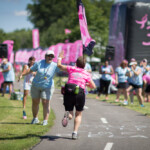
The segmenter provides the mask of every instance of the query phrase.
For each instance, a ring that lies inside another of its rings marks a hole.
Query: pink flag
[[[95,44],[95,40],[92,39],[88,31],[87,20],[86,21],[85,9],[83,4],[81,0],[77,0],[78,12],[79,21],[80,27],[81,35],[83,46],[83,53],[89,55],[89,56],[93,54],[93,51],[92,50]]]
[[[71,30],[67,29],[65,29],[65,34],[70,34],[71,32]]]
[[[38,29],[34,29],[32,30],[32,34],[33,48],[35,49],[39,47],[39,30]]]

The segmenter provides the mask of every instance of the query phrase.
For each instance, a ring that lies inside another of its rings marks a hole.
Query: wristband
[[[62,58],[60,57],[58,57],[58,60],[62,60]]]

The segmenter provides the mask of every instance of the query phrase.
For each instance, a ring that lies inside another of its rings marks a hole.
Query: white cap
[[[47,51],[45,55],[54,55],[55,57],[54,52],[55,51],[50,50],[48,51]]]
[[[144,60],[142,61],[147,63],[147,59],[142,59]]]
[[[136,62],[130,62],[129,66],[130,65],[131,66],[138,63]]]

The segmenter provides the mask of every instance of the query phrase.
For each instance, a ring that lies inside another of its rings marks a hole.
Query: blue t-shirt
[[[127,78],[126,74],[127,72],[127,68],[117,67],[115,71],[117,73],[118,77],[118,82],[121,83],[127,82]]]
[[[142,72],[143,74],[150,75],[150,70],[148,71],[142,66],[141,65]],[[148,66],[147,64],[146,68],[150,68],[149,64]]]
[[[5,72],[3,72],[4,80],[4,81],[8,81],[13,82],[15,79],[15,75],[13,67],[11,63],[9,61],[7,64],[3,65],[3,68],[4,70],[8,69],[8,66],[12,67],[11,68],[9,71]]]
[[[38,88],[42,89],[51,88],[52,85],[54,84],[53,79],[54,75],[57,70],[57,64],[53,62],[49,63],[51,64],[46,63],[46,61],[45,60],[41,60],[41,61],[35,63],[30,69],[35,72],[37,72],[37,73],[33,80],[32,85],[37,87]]]
[[[132,77],[131,75],[132,82],[133,84],[138,85],[142,85],[143,83],[143,79],[142,78],[143,74],[142,69],[141,72],[139,75],[135,75],[131,69],[131,73]],[[139,66],[136,66],[135,71],[139,71],[137,70],[141,69]]]
[[[111,75],[109,74],[102,74],[101,80],[102,79],[106,81],[112,80],[111,79]],[[102,66],[101,69],[102,72],[108,71],[106,72],[110,73],[111,71],[111,66],[109,65],[110,66],[105,67],[107,66]]]

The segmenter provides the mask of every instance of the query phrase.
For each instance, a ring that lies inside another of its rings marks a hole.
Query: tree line
[[[49,1],[41,0],[32,0],[32,3],[27,5],[27,10],[30,14],[31,15],[27,18],[33,23],[34,27],[34,28],[38,28],[40,33],[40,46],[44,48],[51,46],[49,45],[54,45],[58,43],[63,43],[67,38],[71,42],[81,39],[79,24],[77,9],[76,0],[47,0]],[[89,32],[92,38],[96,40],[96,44],[99,45],[94,48],[94,54],[95,56],[99,56],[103,54],[103,49],[102,51],[101,46],[106,46],[108,41],[109,25],[110,11],[111,7],[114,2],[113,0],[82,0],[83,3],[85,7],[86,14]],[[30,29],[25,30],[27,29],[16,30],[12,32],[8,33],[5,33],[1,28],[0,31],[0,37],[1,41],[8,40],[13,40],[14,42],[14,50],[17,50],[21,48],[32,48],[32,30]],[[66,28],[72,30],[71,34],[65,34],[64,29]]]

